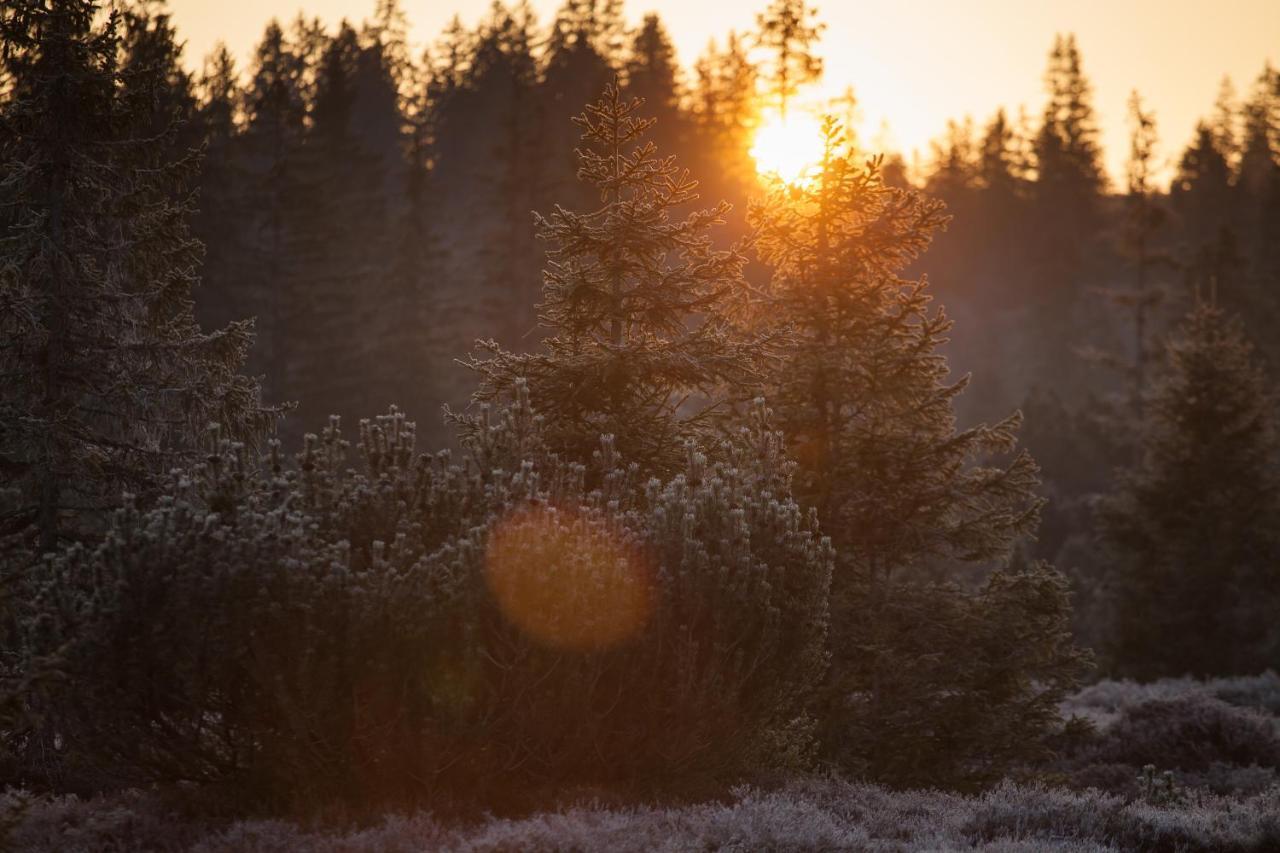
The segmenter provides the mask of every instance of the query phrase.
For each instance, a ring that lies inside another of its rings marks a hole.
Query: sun
[[[787,183],[796,183],[803,179],[806,173],[820,161],[822,154],[822,135],[820,123],[809,113],[793,109],[785,118],[775,111],[766,114],[756,132],[750,152],[758,172],[762,175],[779,179]]]

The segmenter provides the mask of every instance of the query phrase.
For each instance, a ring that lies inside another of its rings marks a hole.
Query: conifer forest
[[[1277,851],[1280,837],[1280,70],[1263,54],[1251,79],[1226,79],[1194,128],[1168,127],[1142,92],[1129,97],[1124,157],[1104,146],[1088,42],[1065,29],[1041,46],[1040,103],[973,118],[935,116],[939,134],[923,157],[887,147],[857,123],[859,80],[841,97],[817,97],[841,44],[824,10],[800,0],[758,0],[752,24],[684,57],[664,19],[616,0],[500,1],[420,42],[398,0],[376,0],[343,20],[267,18],[247,60],[226,46],[195,57],[166,0],[3,0],[0,4],[0,849],[30,851],[518,851],[704,850]],[[1235,28],[1268,28],[1280,48],[1280,12],[1263,3]]]

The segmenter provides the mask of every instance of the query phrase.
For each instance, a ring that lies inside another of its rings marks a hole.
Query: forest
[[[0,850],[1280,850],[1280,72],[1261,56],[1255,80],[1223,83],[1188,140],[1164,133],[1140,92],[1131,95],[1125,173],[1108,176],[1084,45],[1065,31],[1046,46],[1043,109],[950,119],[922,162],[858,136],[856,90],[811,109],[824,69],[822,12],[799,0],[761,0],[754,30],[726,33],[686,67],[656,13],[631,21],[619,0],[568,0],[545,22],[525,3],[496,2],[474,28],[457,18],[421,52],[398,0],[378,0],[363,22],[270,21],[243,69],[226,46],[193,62],[164,0],[7,0],[0,8]]]

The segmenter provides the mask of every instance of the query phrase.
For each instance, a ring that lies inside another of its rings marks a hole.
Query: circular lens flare
[[[823,140],[820,123],[811,115],[799,110],[791,110],[784,119],[778,112],[766,114],[756,132],[750,152],[758,172],[765,176],[774,177],[786,183],[797,183],[805,178],[807,172],[821,161]]]
[[[528,507],[506,517],[491,531],[486,552],[486,580],[505,618],[539,644],[560,649],[587,651],[608,648],[640,633],[649,618],[652,598],[650,576],[634,547],[627,547],[601,521],[550,507]]]

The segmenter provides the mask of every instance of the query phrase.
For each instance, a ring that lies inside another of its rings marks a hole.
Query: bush
[[[274,448],[260,461],[225,441],[195,470],[178,475],[158,507],[122,510],[104,544],[50,558],[29,591],[21,623],[22,654],[30,663],[61,649],[64,680],[40,683],[27,702],[40,722],[10,745],[26,760],[29,778],[57,773],[97,788],[153,782],[191,782],[218,787],[242,807],[310,806],[340,799],[355,805],[447,795],[501,806],[567,785],[620,785],[652,789],[737,775],[747,768],[802,762],[808,747],[807,701],[824,672],[831,548],[788,496],[790,469],[762,419],[736,437],[716,463],[691,448],[685,471],[667,482],[642,481],[604,439],[590,470],[558,459],[541,446],[539,425],[524,392],[500,417],[475,421],[465,462],[414,453],[414,427],[396,412],[360,426],[359,471],[348,470],[336,420],[290,464]]]
[[[1123,850],[1164,851],[1270,851],[1280,846],[1280,789],[1236,800],[1207,796],[1192,804],[1176,807],[1130,802],[1096,792],[1076,793],[1007,784],[976,798],[930,791],[894,792],[878,787],[832,780],[796,780],[777,790],[738,789],[726,800],[674,807],[648,805],[615,809],[592,805],[463,825],[445,823],[429,813],[391,814],[365,826],[303,826],[287,821],[240,821],[219,826],[204,826],[176,817],[155,800],[137,796],[90,801],[67,798],[39,803],[13,836],[16,848],[33,853],[70,853],[135,850],[205,853],[404,853],[431,849],[460,853],[587,850],[638,851],[739,850],[995,851],[1029,853],[1050,850],[1077,853]]]
[[[1179,698],[1152,700],[1124,710],[1116,722],[1108,728],[1092,751],[1095,759],[1140,767],[1150,764],[1158,768],[1188,771],[1206,771],[1216,764],[1280,768],[1280,734],[1275,721],[1249,709],[1235,707],[1213,698],[1191,695]]]

